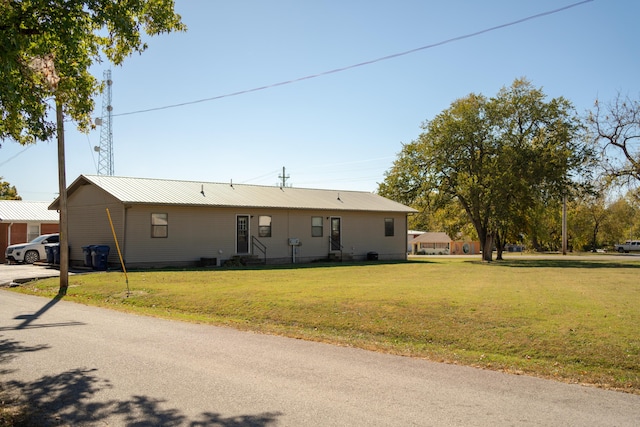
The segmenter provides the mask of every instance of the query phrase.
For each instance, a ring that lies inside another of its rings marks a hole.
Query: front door
[[[236,253],[241,254],[245,254],[249,252],[249,215],[237,215],[237,232],[236,243],[237,241]]]
[[[331,250],[336,251],[341,250],[341,218],[337,217],[331,217]]]

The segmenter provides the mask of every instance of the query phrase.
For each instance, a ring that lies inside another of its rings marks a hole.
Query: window
[[[38,224],[30,224],[28,225],[27,238],[27,242],[31,241],[40,235],[40,225]]]
[[[311,218],[311,224],[312,228],[311,233],[312,233],[312,237],[322,237],[323,235],[323,218],[320,216],[315,216]]]
[[[394,236],[394,219],[392,218],[385,218],[384,222],[385,226],[385,236]]]
[[[259,237],[271,237],[271,236],[272,230],[271,232],[272,217],[270,216],[259,216]]]
[[[168,237],[168,213],[151,213],[151,238],[164,238]]]

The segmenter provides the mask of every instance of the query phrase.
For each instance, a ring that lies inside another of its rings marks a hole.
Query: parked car
[[[45,248],[47,244],[59,243],[59,234],[45,234],[37,237],[28,243],[15,244],[7,247],[5,253],[5,257],[7,261],[20,262],[30,264],[47,258]]]

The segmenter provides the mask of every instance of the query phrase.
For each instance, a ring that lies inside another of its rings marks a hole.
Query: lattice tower
[[[112,122],[112,89],[111,70],[104,70],[104,77],[105,87],[103,95],[103,100],[100,137],[100,144],[98,148],[99,155],[98,170],[98,175],[114,175],[113,141]]]

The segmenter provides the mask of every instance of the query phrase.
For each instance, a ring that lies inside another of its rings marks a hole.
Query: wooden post
[[[68,287],[69,251],[67,197],[66,182],[65,159],[64,136],[64,125],[63,108],[60,101],[56,98],[57,143],[58,149],[58,167],[59,189],[59,224],[60,265],[60,276],[59,295],[65,295],[67,291]]]

